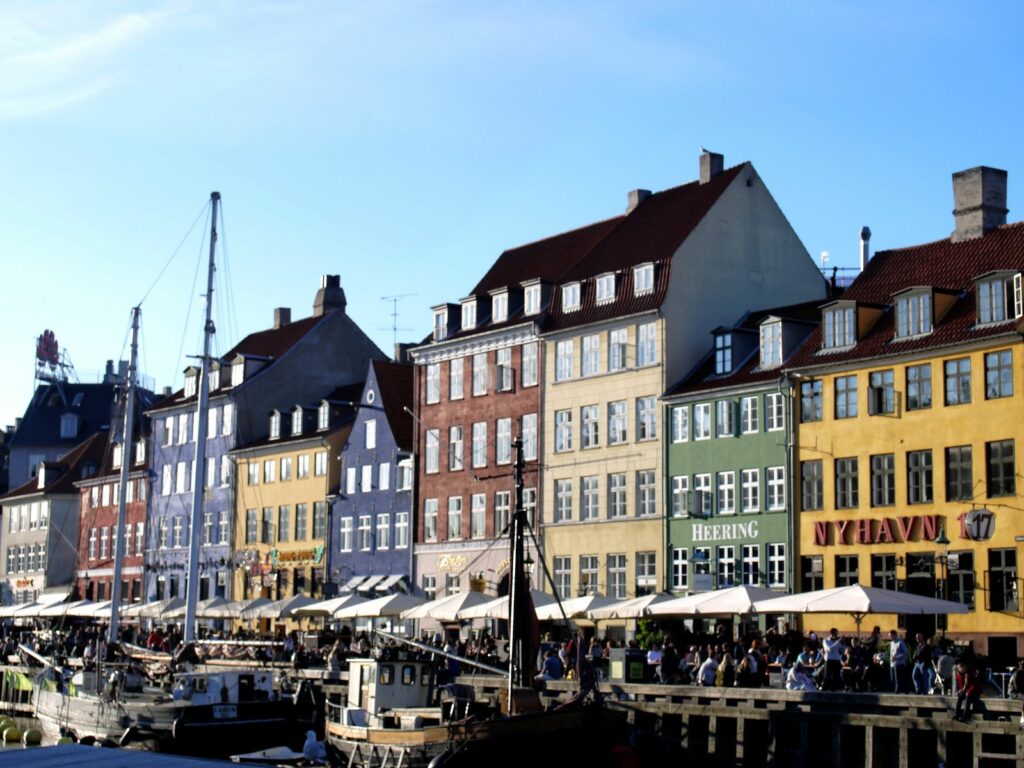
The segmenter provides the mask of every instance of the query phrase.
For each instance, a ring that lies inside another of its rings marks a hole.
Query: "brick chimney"
[[[724,156],[702,148],[702,153],[700,157],[700,184],[706,184],[714,177],[721,173],[724,168]]]
[[[980,237],[993,229],[1006,223],[1007,211],[1007,171],[984,166],[979,166],[953,174],[955,229],[951,237],[952,242],[959,242]]]
[[[289,324],[291,321],[291,312],[290,308],[284,307],[274,308],[274,317],[273,328],[278,329]]]
[[[344,290],[340,287],[340,275],[322,275],[321,284],[314,301],[313,316],[322,316],[328,312],[337,309],[344,312],[347,304]]]
[[[628,197],[626,211],[627,215],[633,211],[640,203],[651,195],[651,191],[644,189],[637,189],[629,192]]]

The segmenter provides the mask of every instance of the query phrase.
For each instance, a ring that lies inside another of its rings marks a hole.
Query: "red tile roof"
[[[403,451],[413,451],[414,444],[412,415],[404,409],[412,410],[413,405],[414,365],[384,361],[373,361],[373,366],[386,418],[398,448]]]
[[[787,368],[810,367],[870,359],[956,345],[1016,332],[1016,325],[1012,322],[976,327],[975,278],[989,272],[1000,270],[1024,271],[1024,221],[999,227],[979,238],[958,242],[947,239],[905,248],[879,252],[869,262],[865,270],[846,291],[841,299],[889,306],[867,334],[850,349],[838,351],[821,350],[822,328],[815,329]],[[893,294],[913,286],[928,286],[960,294],[947,314],[935,323],[933,332],[925,336],[895,341],[895,313],[892,308]]]

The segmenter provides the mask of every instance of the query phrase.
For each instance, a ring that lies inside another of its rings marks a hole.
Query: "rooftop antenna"
[[[412,328],[398,326],[398,316],[397,305],[399,300],[417,295],[414,293],[401,294],[381,297],[381,300],[392,302],[392,310],[390,314],[392,321],[390,326],[380,328],[384,330],[391,328],[393,336],[393,349],[397,344],[397,333],[399,330],[404,331],[408,331]]]
[[[820,256],[821,264],[821,268],[823,272],[824,272],[830,259],[830,253],[826,250],[822,250]]]

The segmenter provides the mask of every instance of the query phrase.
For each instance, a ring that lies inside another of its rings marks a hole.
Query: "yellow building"
[[[906,630],[931,635],[938,629],[961,641],[974,641],[976,650],[1011,663],[1024,648],[1018,569],[1024,502],[1017,451],[1022,442],[1024,347],[1021,342],[1021,270],[1024,266],[1024,224],[1005,225],[1006,174],[992,169],[974,169],[954,176],[957,228],[950,239],[877,254],[840,300],[824,306],[822,323],[791,363],[797,425],[799,570],[801,591],[858,583],[960,601],[970,612],[946,617],[906,616]],[[854,630],[851,616],[805,616],[806,628]],[[897,628],[899,616],[868,616],[868,627]]]
[[[238,599],[250,599],[261,596],[276,600],[296,594],[320,597],[326,576],[330,502],[339,487],[340,471],[339,455],[352,425],[352,412],[347,406],[329,397],[314,408],[295,407],[291,411],[271,413],[269,436],[253,444],[232,451],[236,469],[234,564],[234,593]]]

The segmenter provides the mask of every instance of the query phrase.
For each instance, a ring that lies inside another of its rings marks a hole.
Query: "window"
[[[944,362],[945,382],[945,402],[946,406],[971,403],[970,358],[955,359]]]
[[[1014,440],[1005,440],[986,443],[987,485],[987,494],[991,497],[1015,495]]]
[[[808,592],[823,589],[823,559],[821,555],[813,556],[801,556],[801,592]]]
[[[307,519],[308,505],[305,503],[299,503],[295,505],[295,533],[294,540],[301,541],[308,539],[308,528]]]
[[[473,396],[481,396],[487,394],[489,383],[487,353],[479,353],[472,356],[472,392]]]
[[[143,464],[146,459],[146,441],[143,439],[139,439],[135,445],[135,464]]]
[[[854,306],[841,306],[824,310],[823,349],[839,349],[853,346],[855,342],[856,326],[856,311]]]
[[[270,439],[276,439],[280,438],[281,429],[281,417],[280,413],[275,411],[272,415],[271,413],[269,435]]]
[[[708,402],[694,405],[694,419],[693,428],[695,440],[700,440],[709,439],[711,434],[711,406]]]
[[[567,556],[557,556],[553,558],[553,578],[556,597],[563,598],[571,594],[571,558]]]
[[[228,544],[229,540],[231,520],[231,513],[227,510],[222,510],[219,514],[219,535],[218,544]],[[143,523],[137,523],[137,542],[136,547],[137,551],[141,551],[142,547],[141,542],[143,527]]]
[[[948,553],[948,576],[949,586],[948,591],[949,599],[967,605],[973,610],[975,606],[975,577],[974,552],[965,551],[957,553]]]
[[[978,324],[995,323],[1022,316],[1021,300],[1020,275],[1000,275],[990,279],[977,282],[977,304]]]
[[[573,446],[573,435],[572,412],[570,409],[555,411],[555,452],[562,452],[571,450]]]
[[[173,444],[174,426],[175,421],[173,416],[168,416],[164,422],[164,437],[163,446],[169,446]]]
[[[636,366],[641,367],[657,364],[656,329],[656,324],[653,322],[638,325],[637,332],[637,355]]]
[[[440,364],[436,363],[426,365],[426,389],[425,398],[427,404],[439,403],[440,399]]]
[[[853,418],[857,416],[857,375],[835,377],[835,419],[841,419]]]
[[[608,369],[609,372],[613,372],[625,370],[627,366],[627,330],[624,328],[609,330]]]
[[[112,452],[112,467],[116,469],[120,468],[122,459],[122,453],[123,453],[121,444],[114,444]]]
[[[282,457],[281,462],[280,477],[282,481],[287,481],[291,479],[292,475],[293,457]],[[211,470],[215,472],[215,465],[211,465]]]
[[[657,435],[656,420],[656,398],[653,396],[641,397],[636,399],[637,419],[637,441],[656,439]]]
[[[636,568],[635,595],[640,596],[654,593],[657,589],[656,566],[656,555],[654,551],[648,552],[636,552]]]
[[[187,443],[189,438],[189,414],[181,414],[178,418],[178,443],[179,445]]]
[[[766,427],[767,431],[779,431],[784,429],[784,403],[782,393],[770,393],[766,395]]]
[[[896,307],[896,338],[907,338],[927,334],[932,331],[932,293],[928,292],[906,294],[897,298]]]
[[[765,369],[778,368],[782,363],[782,325],[780,321],[771,321],[760,324],[760,368]]]
[[[897,590],[896,569],[896,556],[892,554],[873,555],[871,557],[872,580],[870,585],[875,588],[893,590]]]
[[[511,348],[503,348],[496,351],[496,390],[502,392],[512,391],[513,386],[512,353]]]
[[[277,523],[278,539],[281,542],[287,542],[290,540],[292,531],[291,524],[291,507],[287,505],[283,505],[278,507],[278,519]]]
[[[735,586],[735,547],[731,546],[719,546],[717,549],[717,571],[718,581],[717,588],[721,589]]]
[[[408,491],[412,489],[413,479],[413,459],[407,456],[403,457],[401,455],[397,468],[397,485],[396,490],[401,491]]]
[[[760,569],[760,547],[756,544],[746,544],[741,546],[741,572],[742,584],[746,585],[755,586],[759,585],[761,576]]]
[[[327,528],[327,505],[325,501],[318,501],[313,503],[313,526],[312,537],[315,539],[322,539],[326,536]]]
[[[357,467],[346,467],[346,482],[345,491],[347,495],[352,495],[356,493],[357,473]]]
[[[573,311],[579,309],[580,305],[580,286],[579,282],[574,282],[562,286],[562,305],[563,311]]]
[[[395,548],[402,549],[408,548],[409,542],[409,512],[398,512],[395,516]]]
[[[358,519],[358,527],[357,532],[360,551],[368,552],[372,550],[372,519],[370,515],[361,515]]]
[[[481,493],[471,495],[471,528],[470,533],[472,538],[483,538],[485,535],[486,511],[486,495]]]
[[[537,413],[523,414],[521,424],[523,447],[523,454],[524,460],[536,460],[538,456],[537,425]]]
[[[836,488],[835,493],[836,497],[835,506],[840,509],[857,507],[859,503],[858,496],[858,460],[855,456],[850,458],[835,459]]]
[[[486,466],[487,432],[487,422],[477,422],[472,425],[472,465],[474,468]]]
[[[439,429],[428,429],[425,435],[425,473],[435,473],[439,472]]]
[[[506,292],[492,294],[491,322],[495,324],[505,322],[508,318],[508,294]]]
[[[428,542],[436,542],[438,533],[438,500],[435,498],[429,498],[424,500],[424,539]]]
[[[274,530],[274,524],[275,510],[271,507],[263,507],[262,512],[260,534],[260,542],[267,544],[275,543]],[[177,523],[177,519],[175,522],[175,541],[177,542],[178,538]],[[175,546],[181,546],[176,543]]]
[[[719,375],[729,374],[732,370],[732,335],[728,333],[715,334],[714,342],[715,350],[715,373]]]
[[[276,476],[276,461],[273,459],[268,459],[263,461],[263,483],[271,483],[275,482]]]
[[[326,476],[327,470],[328,455],[326,451],[315,452],[314,472],[315,476]]]
[[[470,330],[476,327],[477,303],[475,300],[463,302],[461,313],[461,328],[464,330]]]
[[[390,514],[386,513],[377,514],[376,525],[376,550],[386,550],[390,548]],[[314,514],[314,520],[316,519]]]
[[[735,405],[734,401],[722,400],[716,402],[716,436],[720,438],[729,437],[735,435],[735,426],[734,421]]]
[[[785,587],[786,583],[786,564],[785,543],[769,543],[767,546],[767,563],[768,567],[767,576],[767,587]]]
[[[907,367],[906,372],[907,404],[907,410],[917,410],[930,408],[932,399],[931,378],[931,367],[929,363]]]
[[[447,309],[435,310],[434,317],[434,324],[433,339],[437,341],[445,339],[447,334],[447,330],[448,316]]]
[[[599,501],[598,476],[587,476],[581,478],[581,520],[594,520],[599,518]]]
[[[908,504],[914,504],[932,503],[933,499],[932,494],[933,471],[931,450],[922,450],[907,452],[908,490]]]
[[[892,369],[881,371],[874,371],[869,374],[869,413],[873,415],[890,414],[895,413],[894,374]]]
[[[214,514],[211,512],[203,512],[202,531],[202,544],[207,546],[213,543],[213,520]]]
[[[871,503],[872,507],[890,506],[895,504],[895,466],[893,453],[870,456],[871,470]]]
[[[390,462],[382,462],[378,467],[378,489],[384,491],[390,489]]]
[[[97,529],[94,527],[89,529],[88,552],[88,560],[95,560],[97,557]],[[9,572],[13,570],[9,565],[8,570]]]
[[[497,491],[494,496],[494,536],[500,536],[505,533],[510,520],[511,504],[511,493],[508,491]]]
[[[188,479],[189,474],[188,469],[189,462],[178,462],[176,466],[175,493],[181,494],[186,492],[189,490]]]
[[[671,510],[672,517],[684,517],[688,515],[689,503],[688,495],[689,493],[689,477],[685,475],[680,476],[675,476],[671,478],[672,487]]]
[[[581,595],[594,594],[599,590],[598,578],[599,564],[597,555],[581,555],[579,559],[579,590]]]
[[[351,552],[353,549],[353,519],[350,517],[343,517],[340,521],[339,544],[340,551],[345,552]]]
[[[464,469],[463,454],[463,428],[460,426],[454,426],[449,428],[449,471],[458,471]]]
[[[655,472],[652,470],[641,470],[636,473],[637,493],[637,516],[653,516],[657,513]]]
[[[221,459],[220,474],[220,485],[223,487],[230,486],[231,482],[232,468],[231,457],[227,455],[222,455]],[[300,469],[301,467],[301,457],[300,455]],[[140,480],[140,488],[143,485]],[[307,465],[307,474],[308,472],[308,463]],[[304,477],[304,475],[300,475],[300,477]]]
[[[303,409],[297,406],[292,412],[291,435],[297,436],[302,434],[303,416]],[[211,408],[210,417],[211,424],[210,433],[215,435],[216,431],[214,426],[216,410]]]
[[[623,473],[614,473],[608,475],[608,515],[609,519],[615,519],[625,517],[627,513],[626,506],[626,475]]]
[[[595,405],[581,407],[581,448],[585,449],[599,446],[599,407]]]
[[[740,403],[740,417],[741,429],[744,434],[756,433],[759,431],[758,412],[758,402],[759,398],[755,396],[741,398]]]
[[[672,408],[672,443],[688,442],[689,438],[689,410],[688,406],[677,406]]]
[[[555,382],[571,379],[573,375],[574,359],[574,341],[571,339],[556,342]]]
[[[628,421],[626,400],[609,402],[608,405],[608,445],[616,445],[625,443],[627,439],[627,433]]]
[[[496,421],[496,463],[501,464],[507,464],[511,462],[511,446],[512,442],[511,427],[511,418],[503,418]]]
[[[673,548],[672,553],[672,590],[683,591],[688,590],[688,560],[687,556],[688,552],[686,548]]]
[[[224,436],[228,436],[232,433],[233,423],[234,406],[233,403],[225,403],[223,407],[223,411],[222,428]]]
[[[735,472],[730,471],[726,472],[719,472],[717,475],[717,493],[718,503],[717,505],[719,514],[731,514],[735,513]]]
[[[447,520],[449,540],[458,540],[462,538],[462,496],[450,496],[448,499],[448,515]]]
[[[524,288],[524,314],[529,315],[534,315],[539,313],[541,309],[541,285],[529,285]]]
[[[428,601],[434,600],[437,596],[436,575],[423,575],[421,581],[424,598]]]
[[[973,485],[972,447],[967,445],[946,448],[946,495],[947,501],[970,501],[974,495]]]
[[[571,479],[561,479],[555,481],[555,503],[554,518],[553,522],[557,523],[570,521],[572,518],[572,483]]]
[[[318,408],[317,415],[317,427],[318,431],[322,431],[328,429],[330,418],[330,405],[326,402],[322,402]]]
[[[642,264],[633,268],[634,295],[638,296],[649,293],[653,291],[654,264]]]
[[[615,273],[599,275],[596,279],[596,300],[599,304],[613,301],[615,297]]]
[[[803,381],[800,386],[801,400],[801,422],[807,422],[820,421],[822,418],[822,380],[814,380],[812,381]]]
[[[743,469],[741,473],[742,510],[744,513],[757,512],[760,508],[760,503],[759,496],[760,486],[759,469]]]
[[[581,364],[582,366],[581,375],[585,377],[599,374],[600,347],[600,336],[596,334],[584,336],[582,339],[582,357]]]
[[[616,599],[624,599],[626,596],[626,554],[610,554],[607,558],[607,596]]]
[[[538,382],[538,346],[536,342],[524,343],[521,348],[522,362],[521,380],[522,386],[535,386]]]
[[[784,510],[786,506],[785,475],[785,468],[781,466],[776,467],[768,467],[766,470],[767,500],[767,510],[774,511]]]
[[[859,555],[837,555],[835,558],[835,587],[851,586],[859,583]]]
[[[712,507],[711,475],[707,473],[694,475],[694,490],[693,511],[695,515],[702,517],[706,517],[710,515]]]
[[[986,353],[985,358],[986,384],[986,399],[993,399],[1012,396],[1013,392],[1012,350],[1003,350],[998,352]]]

